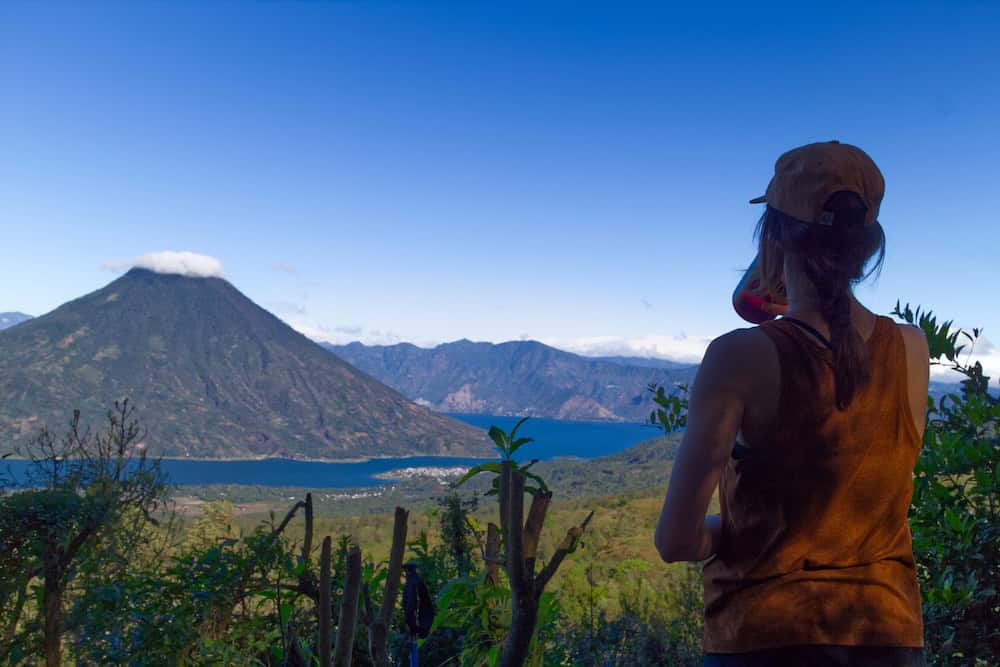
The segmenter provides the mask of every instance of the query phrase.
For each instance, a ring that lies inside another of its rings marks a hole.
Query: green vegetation
[[[37,466],[30,481],[34,488],[0,497],[0,612],[3,616],[0,650],[16,662],[20,656],[43,655],[48,666],[62,665],[62,636],[69,602],[71,626],[73,617],[88,618],[87,601],[98,582],[128,575],[135,556],[155,542],[155,521],[150,515],[165,501],[167,488],[157,462],[147,460],[142,449],[136,458],[131,454],[142,435],[126,400],[108,413],[106,432],[94,434],[80,426],[79,413],[75,413],[66,436],[58,440],[44,429],[24,452]],[[22,622],[27,606],[35,611]]]
[[[921,327],[927,336],[932,364],[946,366],[964,376],[957,391],[928,401],[928,418],[921,456],[915,472],[914,493],[910,520],[921,590],[928,651],[935,665],[986,665],[1000,655],[1000,400],[989,393],[989,381],[979,363],[962,363],[963,352],[973,350],[981,332],[953,330],[951,321],[939,324],[932,313],[897,305],[894,315]]]
[[[239,487],[187,489],[202,499],[194,516],[164,514],[168,492],[157,465],[133,446],[143,438],[127,404],[110,413],[106,429],[94,437],[75,419],[67,436],[59,441],[43,431],[31,450],[44,471],[31,490],[9,489],[0,498],[0,664],[301,665],[347,664],[366,665],[405,664],[415,643],[423,665],[700,665],[701,591],[699,567],[660,563],[650,538],[678,437],[669,435],[601,460],[513,464],[511,454],[530,443],[513,433],[491,430],[501,460],[483,467],[458,490],[414,479],[378,496],[344,499],[344,491]],[[990,395],[981,366],[960,361],[980,332],[957,332],[927,313],[900,306],[896,314],[926,330],[933,362],[947,364],[966,378],[955,392],[931,401],[923,452],[915,476],[911,525],[924,606],[929,662],[933,665],[988,665],[1000,651],[1000,598],[996,585],[1000,560],[998,442],[1000,401]],[[669,432],[684,425],[684,393],[653,389],[653,421]],[[417,600],[421,584],[437,605],[435,613],[396,600]]]
[[[65,610],[65,621],[55,635],[65,647],[61,661],[89,664],[300,664],[315,664],[319,639],[315,573],[316,546],[296,512],[312,502],[296,502],[280,523],[272,514],[236,515],[234,503],[224,500],[206,503],[199,517],[154,525],[109,519],[102,534],[112,537],[143,527],[143,546],[132,540],[132,550],[77,569],[60,607]],[[559,486],[570,490],[565,505],[550,512],[538,540],[537,563],[547,563],[558,548],[553,535],[564,534],[579,523],[585,504],[597,511],[584,540],[554,576],[541,613],[547,621],[536,656],[544,656],[545,664],[600,664],[598,656],[624,656],[641,644],[645,655],[669,655],[663,645],[671,635],[661,634],[679,614],[670,573],[678,570],[655,562],[646,529],[657,511],[657,498],[595,498],[578,493],[582,462],[571,462]],[[434,597],[440,599],[460,581],[485,581],[483,526],[492,513],[480,507],[475,495],[447,493],[421,514],[409,517],[408,560],[413,561]],[[333,541],[331,591],[342,591],[347,559],[354,545],[365,545],[359,615],[353,653],[354,664],[375,664],[369,641],[374,615],[364,611],[380,607],[379,590],[387,578],[387,562],[395,531],[389,516],[323,516],[316,512],[314,534],[343,536]],[[3,626],[14,630],[0,652],[5,664],[36,664],[45,643],[44,607],[29,594],[40,578],[25,562],[4,561],[4,582],[17,578],[25,591],[15,615],[12,595],[5,596]],[[446,616],[459,607],[443,606],[437,629],[420,644],[423,658],[441,664],[473,649],[466,627],[447,628]],[[664,462],[654,463],[670,444],[657,441],[601,464],[610,472],[641,458],[638,468],[660,468],[660,473],[644,472],[659,486],[666,474]],[[385,645],[398,664],[410,649],[401,609],[394,607]],[[43,491],[12,491],[1,498],[10,511]],[[36,539],[16,525],[4,525],[4,538]],[[96,490],[78,484],[74,495],[87,498]],[[497,621],[495,638],[502,640],[509,622]],[[502,620],[504,605],[487,604],[496,618]],[[55,509],[47,515],[61,521],[67,513]],[[99,554],[109,543],[101,542],[88,553]],[[602,650],[597,645],[613,636],[615,640]],[[579,651],[582,642],[591,642],[586,654]],[[482,492],[489,484],[469,482]],[[630,639],[647,635],[646,640],[635,645]],[[338,609],[341,601],[335,593],[331,604]],[[624,619],[622,611],[635,612],[635,618]],[[502,598],[504,585],[494,589]],[[122,441],[134,444],[136,435]],[[648,584],[636,575],[650,576]],[[697,612],[690,617],[697,628]]]

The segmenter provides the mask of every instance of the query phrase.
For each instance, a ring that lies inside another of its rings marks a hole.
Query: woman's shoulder
[[[893,324],[899,330],[908,351],[912,349],[914,352],[919,353],[923,356],[927,356],[929,351],[927,338],[925,332],[918,326],[905,323],[898,323],[890,318],[886,317],[884,319]]]
[[[773,344],[765,331],[765,327],[773,324],[769,322],[757,326],[735,329],[719,336],[712,340],[706,352],[706,358],[711,354],[728,358],[741,357],[773,348]]]
[[[906,358],[910,364],[927,364],[929,357],[929,347],[926,335],[923,329],[916,325],[896,321],[889,316],[879,315],[878,324],[885,332],[898,332],[898,340],[902,341]]]
[[[777,320],[771,320],[752,327],[745,327],[727,332],[713,339],[709,345],[709,349],[714,349],[717,354],[734,355],[745,355],[763,351],[774,347],[770,337],[767,332],[776,324]]]
[[[761,380],[770,375],[768,371],[777,369],[777,352],[773,343],[760,325],[732,330],[712,340],[706,351],[699,374],[720,380],[725,377],[725,384],[737,385],[749,393],[757,390]]]

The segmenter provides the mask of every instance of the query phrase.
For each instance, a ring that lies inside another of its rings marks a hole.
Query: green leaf
[[[534,442],[534,438],[524,437],[512,442],[509,452],[511,456],[522,446],[529,443]]]
[[[498,474],[500,474],[502,467],[500,462],[494,461],[490,461],[470,468],[455,484],[455,486],[459,486],[463,484],[473,477],[484,472],[492,472]]]
[[[493,440],[502,455],[506,458],[509,456],[508,447],[508,436],[503,430],[493,424],[489,429],[488,433],[489,437]]]
[[[510,433],[509,437],[512,441],[515,437],[517,432],[522,425],[531,418],[527,416],[520,419],[517,423],[513,428]]]
[[[542,490],[547,491],[549,490],[546,483],[543,478],[534,473],[528,472],[523,468],[521,471],[525,477],[535,481],[540,486]]]

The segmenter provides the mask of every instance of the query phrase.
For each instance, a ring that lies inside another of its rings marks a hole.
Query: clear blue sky
[[[337,339],[440,341],[461,338],[500,340],[530,336],[582,349],[640,341],[703,340],[740,325],[728,302],[737,274],[753,255],[752,230],[760,210],[746,203],[765,187],[777,154],[797,144],[835,138],[862,146],[879,162],[888,182],[882,216],[890,252],[878,285],[858,292],[872,307],[886,313],[898,297],[929,305],[966,326],[981,325],[1000,342],[998,177],[1000,169],[1000,3],[856,3],[835,10],[725,5],[695,10],[625,4],[438,2],[0,3],[0,223],[2,227],[0,309],[43,313],[114,278],[101,264],[162,250],[187,250],[217,257],[234,285],[305,331]]]

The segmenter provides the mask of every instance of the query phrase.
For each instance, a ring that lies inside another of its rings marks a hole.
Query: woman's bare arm
[[[673,466],[664,503],[655,532],[655,545],[664,561],[699,560],[707,558],[718,550],[721,528],[720,518],[705,516],[711,498],[717,487],[722,467],[726,463],[741,425],[745,404],[746,386],[745,375],[749,366],[748,355],[752,354],[754,347],[751,330],[737,330],[717,339],[709,346],[692,387],[689,405],[687,426]]]

